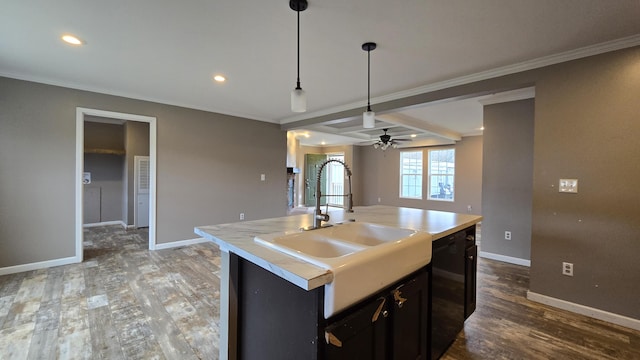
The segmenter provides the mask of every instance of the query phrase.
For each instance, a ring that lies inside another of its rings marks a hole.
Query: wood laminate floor
[[[0,359],[218,359],[219,278],[219,251],[215,245],[209,243],[149,252],[146,231],[126,231],[117,226],[85,229],[85,263],[0,276]],[[442,359],[640,359],[640,332],[632,330],[528,301],[525,297],[529,278],[528,268],[480,258],[478,276],[478,309],[467,321],[464,329]]]

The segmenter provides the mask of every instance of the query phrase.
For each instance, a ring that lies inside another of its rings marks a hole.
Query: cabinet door
[[[381,297],[368,303],[359,310],[342,319],[328,325],[325,329],[325,356],[327,359],[370,360],[370,359],[381,360],[386,359],[386,355],[387,347],[386,340],[388,321],[387,298]]]
[[[391,359],[399,360],[412,359],[427,359],[428,349],[428,329],[429,281],[427,272],[421,272],[419,275],[392,290],[390,297],[391,304],[389,305],[392,309],[390,318],[392,323],[391,329],[392,343],[392,355]]]

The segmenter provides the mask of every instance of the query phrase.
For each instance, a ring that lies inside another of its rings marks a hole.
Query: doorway
[[[305,178],[305,206],[309,207],[316,206],[316,195],[317,179],[320,166],[327,160],[327,155],[323,154],[305,154],[305,170],[304,174]],[[323,172],[322,177],[320,180],[320,185],[323,190],[326,188],[327,178],[326,172]],[[326,205],[326,198],[321,198],[320,205],[322,206]]]
[[[327,174],[326,188],[324,189],[324,193],[327,194],[327,202],[329,206],[344,207],[344,190],[345,168],[341,163],[331,162],[326,165],[325,170]],[[344,154],[328,154],[328,160],[336,160],[344,162]]]
[[[149,209],[148,213],[149,239],[149,249],[154,250],[156,246],[156,191],[157,123],[157,119],[153,117],[77,107],[76,110],[76,163],[75,186],[75,227],[76,253],[75,258],[76,262],[82,262],[84,257],[83,250],[83,204],[84,190],[83,185],[84,151],[84,124],[86,116],[91,116],[107,118],[125,121],[143,122],[149,124],[149,130],[148,191],[148,201]]]
[[[320,181],[320,188],[323,195],[320,201],[321,206],[344,207],[344,186],[345,170],[342,164],[335,162],[330,162],[324,167]],[[338,160],[344,163],[345,153],[333,153],[331,154],[305,154],[305,206],[312,207],[316,205],[316,190],[318,173],[321,165],[328,160]]]

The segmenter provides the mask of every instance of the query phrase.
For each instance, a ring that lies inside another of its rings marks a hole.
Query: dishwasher
[[[430,329],[431,343],[430,359],[435,360],[441,357],[463,328],[465,319],[475,310],[475,300],[476,258],[477,248],[475,244],[475,226],[468,228],[434,241],[432,245],[431,280],[431,325]]]

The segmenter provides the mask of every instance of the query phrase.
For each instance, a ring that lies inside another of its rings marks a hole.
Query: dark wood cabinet
[[[387,301],[387,297],[380,297],[374,300],[368,300],[364,306],[349,315],[339,320],[334,321],[327,326],[324,331],[326,349],[325,354],[327,359],[356,359],[385,360],[388,349],[386,338],[388,334],[389,313]]]
[[[428,352],[428,321],[429,287],[427,269],[423,269],[393,286],[385,290],[368,300],[355,311],[349,315],[332,322],[325,328],[326,352],[326,359],[334,360],[349,359],[395,359],[399,360],[408,359],[426,359]]]

